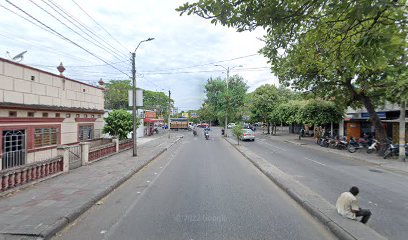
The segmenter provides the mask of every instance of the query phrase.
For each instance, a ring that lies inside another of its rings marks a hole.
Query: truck
[[[175,130],[182,129],[188,130],[189,128],[188,122],[188,118],[170,118],[170,128]]]

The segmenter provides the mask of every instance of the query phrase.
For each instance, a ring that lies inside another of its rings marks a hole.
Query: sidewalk
[[[408,173],[408,162],[401,162],[397,159],[393,158],[389,159],[384,159],[376,153],[367,154],[365,149],[358,150],[357,152],[351,153],[346,150],[340,150],[322,147],[316,144],[315,139],[311,137],[304,137],[300,141],[297,134],[285,134],[281,133],[280,135],[270,135],[270,138],[274,140],[283,140],[283,141],[312,149],[319,150],[319,151],[332,153],[355,160],[363,161],[372,164],[377,165],[385,169],[404,173]],[[262,136],[267,136],[266,134]]]
[[[134,158],[131,150],[125,151],[89,165],[78,168],[60,176],[44,181],[13,194],[11,196],[0,198],[0,239],[47,239],[53,235],[75,219],[94,204],[113,190],[150,162],[182,138],[174,134],[170,140],[165,136],[152,137],[138,139],[138,156]]]

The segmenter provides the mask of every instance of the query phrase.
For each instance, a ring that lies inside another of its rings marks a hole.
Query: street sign
[[[136,89],[136,106],[138,107],[142,107],[144,105],[143,102],[143,90],[141,89]],[[129,90],[128,95],[128,104],[129,106],[133,106],[133,91],[131,90]]]

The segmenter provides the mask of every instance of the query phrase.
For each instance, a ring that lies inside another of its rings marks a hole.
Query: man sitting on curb
[[[337,212],[341,215],[347,218],[349,218],[355,220],[357,216],[358,217],[362,217],[361,222],[365,224],[369,219],[371,215],[371,211],[367,209],[361,209],[358,204],[358,201],[356,197],[358,195],[359,191],[358,187],[354,186],[350,188],[349,192],[345,192],[341,194],[336,203]]]

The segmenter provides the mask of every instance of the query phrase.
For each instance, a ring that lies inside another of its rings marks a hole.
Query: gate
[[[3,133],[3,137],[2,141],[3,145],[2,164],[2,169],[6,169],[26,164],[25,163],[26,158],[25,139],[25,130],[4,130]]]
[[[69,170],[71,170],[79,167],[82,165],[81,150],[81,146],[79,145],[77,146],[73,146],[69,147]]]

